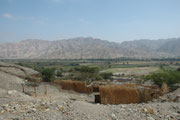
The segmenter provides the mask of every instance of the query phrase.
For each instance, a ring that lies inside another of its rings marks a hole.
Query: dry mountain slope
[[[169,41],[162,45],[158,50],[158,51],[162,52],[166,52],[170,54],[174,54],[176,56],[180,56],[180,39],[174,39],[176,40]]]
[[[114,58],[126,56],[131,57],[136,57],[137,53],[134,52],[122,47],[120,47],[120,44],[106,41],[98,39],[88,38],[83,38],[79,37],[81,38],[76,38],[65,40],[52,41],[36,40],[27,40],[16,43],[8,43],[0,44],[0,57],[3,58],[41,58],[50,59],[54,58],[65,59],[71,59],[90,58]]]
[[[152,52],[158,51],[156,50],[158,49],[164,44],[169,41],[171,41],[167,39],[153,40],[148,40],[146,39],[142,40],[144,39],[140,40],[128,41],[122,43],[121,45],[128,48],[139,51]]]
[[[130,49],[131,50],[139,52],[143,54],[146,54],[145,57],[160,57],[158,58],[165,57],[179,57],[180,55],[180,38],[174,38],[170,39],[166,39],[152,40],[137,40],[125,42],[124,41],[121,45],[125,47]]]
[[[176,53],[179,53],[180,43],[180,38],[172,39],[150,40],[139,40],[120,43],[110,42],[103,40],[92,38],[90,37],[86,38],[81,37],[77,38],[74,38],[70,39],[53,41],[37,40],[25,40],[20,42],[14,43],[4,43],[0,44],[0,58],[8,58],[12,59],[19,58],[34,58],[55,59],[53,58],[60,59],[70,59],[91,58],[118,58],[120,57],[139,58],[164,57],[169,57],[180,56],[180,55]],[[168,50],[167,48],[168,45]]]

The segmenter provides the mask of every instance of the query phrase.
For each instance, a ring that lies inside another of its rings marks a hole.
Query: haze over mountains
[[[180,55],[180,38],[165,39],[153,40],[142,40],[128,41],[121,43],[110,42],[103,40],[93,38],[89,37],[87,38],[79,37],[77,38],[67,39],[65,40],[49,41],[32,39],[26,40],[20,42],[12,43],[1,43],[0,46],[0,58],[5,59],[34,59],[32,58],[41,59],[79,59],[84,58],[82,59],[89,58],[117,58],[121,57],[134,58],[151,58],[172,57],[179,57]]]

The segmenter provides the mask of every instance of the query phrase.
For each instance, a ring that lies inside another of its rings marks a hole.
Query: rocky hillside
[[[4,43],[0,44],[0,58],[11,58],[9,59],[22,58],[27,59],[34,58],[38,58],[51,59],[55,58],[60,59],[71,59],[92,58],[118,58],[120,57],[139,58],[164,57],[169,57],[180,56],[180,38],[172,39],[150,40],[138,40],[120,43],[109,42],[104,40],[96,39],[92,38],[88,38],[78,37],[80,38],[75,38],[64,40],[51,41],[39,40],[26,40],[16,43]]]
[[[159,47],[158,51],[163,52],[164,52],[178,56],[180,56],[180,39],[174,39],[174,40],[166,42],[166,43]]]
[[[31,69],[27,68],[26,68],[12,64],[11,64],[0,62],[0,89],[9,90],[13,90],[22,91],[22,87],[21,84],[24,84],[26,80],[29,80],[27,79],[39,75],[40,73]]]

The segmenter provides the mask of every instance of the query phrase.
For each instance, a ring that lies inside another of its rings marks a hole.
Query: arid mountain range
[[[133,58],[152,58],[173,57],[179,57],[180,55],[180,38],[165,39],[153,40],[140,40],[128,41],[120,43],[110,42],[103,40],[93,38],[89,37],[87,38],[79,37],[77,38],[68,39],[62,40],[50,41],[33,39],[25,40],[20,42],[12,43],[1,43],[0,46],[0,58],[5,59],[35,59],[33,58],[40,59],[72,59],[99,58],[118,58],[122,57]]]

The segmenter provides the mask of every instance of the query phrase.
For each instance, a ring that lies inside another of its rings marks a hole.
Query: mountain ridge
[[[79,37],[75,38],[67,39],[52,41],[36,39],[29,39],[18,42],[10,43],[0,43],[0,58],[6,59],[35,59],[33,58],[40,59],[70,59],[103,58],[117,58],[121,57],[134,58],[138,58],[169,57],[179,57],[180,55],[180,38],[165,39],[153,40],[148,40],[144,39],[140,40],[129,41],[121,42],[123,43],[110,42],[106,40],[102,40],[97,38],[88,37],[86,38],[82,37]]]

